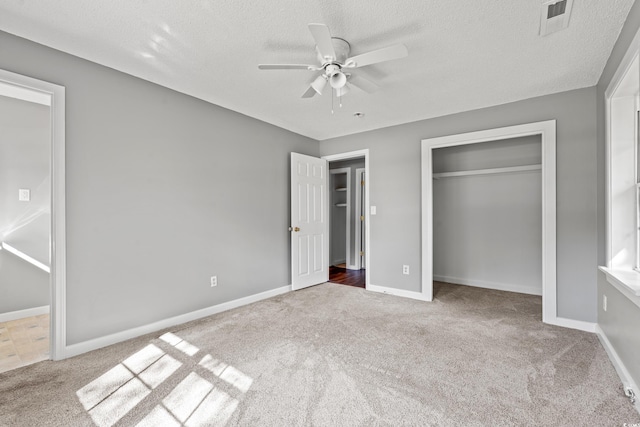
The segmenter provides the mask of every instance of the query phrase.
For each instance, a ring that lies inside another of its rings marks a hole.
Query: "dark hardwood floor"
[[[333,283],[341,284],[356,287],[365,288],[365,284],[366,270],[349,270],[349,269],[332,266],[330,266],[329,275],[329,281]]]

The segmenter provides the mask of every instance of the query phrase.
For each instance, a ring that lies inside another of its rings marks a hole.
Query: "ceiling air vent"
[[[540,27],[540,35],[543,36],[559,31],[568,27],[572,6],[573,0],[553,0],[549,1],[545,1],[542,5],[540,20],[541,18]]]

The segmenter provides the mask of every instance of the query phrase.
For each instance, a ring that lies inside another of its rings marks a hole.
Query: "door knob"
[[[293,231],[295,232],[299,232],[300,230],[300,228],[298,227],[294,227]]]

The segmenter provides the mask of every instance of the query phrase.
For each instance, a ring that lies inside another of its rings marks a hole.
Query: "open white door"
[[[328,209],[327,198],[328,176],[328,164],[326,160],[291,152],[291,239],[292,289],[296,290],[328,281],[329,276],[328,261],[329,256],[328,237]]]

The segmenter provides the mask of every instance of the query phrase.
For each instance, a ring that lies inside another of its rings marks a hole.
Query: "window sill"
[[[640,306],[640,272],[633,270],[625,270],[613,269],[601,266],[598,268],[606,275],[607,281],[620,291],[624,295],[633,301],[636,305]]]

